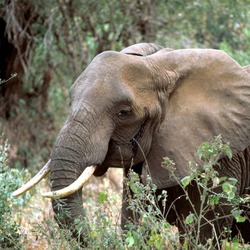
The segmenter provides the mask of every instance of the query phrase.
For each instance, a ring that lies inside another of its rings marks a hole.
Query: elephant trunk
[[[76,181],[78,178],[88,166],[102,163],[106,156],[107,152],[110,135],[106,130],[107,130],[102,124],[98,128],[84,116],[86,118],[85,122],[81,122],[76,115],[74,117],[70,116],[58,135],[53,149],[51,155],[51,189],[52,193],[67,187]],[[62,227],[69,228],[73,226],[75,219],[84,216],[82,197],[82,190],[80,189],[63,198],[55,199],[52,202],[54,212],[57,220]],[[101,135],[95,131],[101,132]],[[100,124],[99,122],[94,124]]]
[[[60,199],[56,199],[52,201],[53,209],[57,220],[62,227],[66,226],[67,228],[71,226],[76,218],[83,215],[82,200],[82,190],[80,189],[72,194],[66,197]],[[76,180],[80,174],[80,171],[76,169],[72,172],[72,162],[67,161],[65,160],[60,160],[52,161],[51,180],[51,192],[67,187]]]

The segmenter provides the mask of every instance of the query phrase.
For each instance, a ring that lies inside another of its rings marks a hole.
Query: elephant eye
[[[118,118],[119,116],[120,118],[129,116],[131,114],[131,110],[129,109],[123,109],[125,110],[120,110],[117,114]]]

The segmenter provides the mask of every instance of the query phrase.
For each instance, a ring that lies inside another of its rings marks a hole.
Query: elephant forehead
[[[94,78],[87,76],[80,81],[76,84],[74,86],[71,91],[71,100],[72,104],[77,103],[87,102],[91,105],[103,105],[103,107],[107,105],[112,105],[116,103],[131,103],[134,98],[134,95],[130,88],[122,83],[119,78],[114,76],[105,76],[98,78]]]
[[[102,74],[88,74],[84,76],[81,80],[75,84],[73,91],[77,95],[82,97],[93,96],[104,98],[108,98],[110,96],[123,95],[121,94],[129,95],[129,90],[127,86],[123,83],[119,75],[115,72],[106,72]]]
[[[117,74],[120,72],[121,68],[128,64],[130,64],[132,60],[132,58],[127,55],[118,52],[110,51],[106,51],[96,56],[92,61],[87,67],[84,72],[84,73],[88,74],[92,74],[94,72],[97,74]]]
[[[78,78],[73,85],[71,89],[71,94],[72,98],[79,97],[87,96],[107,98],[110,96],[115,97],[113,96],[127,95],[126,99],[127,98],[132,98],[131,94],[135,92],[135,88],[145,88],[145,83],[148,79],[146,70],[143,69],[143,64],[140,59],[135,59],[133,57],[119,53],[113,52],[104,52],[96,57],[85,70]]]

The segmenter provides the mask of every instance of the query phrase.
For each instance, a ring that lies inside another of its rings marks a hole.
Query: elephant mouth
[[[123,161],[130,162],[131,162],[131,159],[135,157],[140,147],[140,144],[139,144],[144,134],[145,130],[147,124],[149,119],[148,116],[146,116],[141,125],[137,133],[127,142],[121,142],[114,139],[111,139],[109,145],[109,150],[111,156],[112,154],[112,153],[117,151],[117,147],[119,151],[121,151],[119,148],[124,150],[125,149],[130,151],[130,157],[126,157],[129,158],[126,160],[121,157]],[[122,155],[122,152],[119,154]],[[109,154],[109,153],[107,154],[108,156]]]
[[[139,130],[135,135],[130,141],[130,143],[132,147],[133,157],[137,154],[139,147],[139,143],[141,140],[144,134],[145,129],[149,119],[147,118],[149,117],[146,117],[141,125]]]
[[[142,150],[141,145],[140,147],[140,142],[144,134],[147,123],[148,123],[149,117],[150,116],[146,115],[139,129],[132,138],[128,141],[119,141],[112,138],[111,139],[109,143],[108,151],[105,159],[103,163],[99,165],[94,174],[96,176],[101,176],[106,173],[109,167],[120,168],[127,168],[131,167],[135,164],[139,163],[140,161],[139,157],[136,157],[139,150],[139,149]]]

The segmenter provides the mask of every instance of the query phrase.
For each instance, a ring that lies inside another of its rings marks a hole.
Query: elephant
[[[220,134],[225,142],[229,143],[233,153],[232,160],[222,155],[220,161],[219,175],[237,179],[237,194],[241,195],[249,193],[250,175],[250,66],[242,66],[223,51],[214,49],[170,49],[151,43],[140,43],[127,47],[119,52],[113,51],[106,51],[96,56],[74,83],[70,90],[71,105],[69,114],[56,139],[49,161],[41,171],[26,185],[12,194],[16,196],[24,192],[43,178],[46,174],[50,172],[51,184],[51,191],[43,195],[51,198],[55,214],[59,214],[58,201],[63,200],[61,209],[67,211],[69,216],[59,217],[59,223],[68,227],[73,224],[76,218],[83,216],[82,199],[82,186],[91,175],[100,176],[104,175],[109,168],[123,168],[126,178],[130,169],[138,173],[142,183],[146,185],[146,176],[150,176],[153,184],[157,186],[158,193],[166,189],[168,196],[167,204],[169,208],[174,200],[176,209],[170,209],[166,219],[171,223],[176,224],[180,232],[184,233],[185,229],[179,219],[187,216],[192,208],[183,195],[183,191],[175,180],[170,177],[170,173],[162,167],[163,157],[167,157],[175,162],[175,176],[180,180],[191,173],[187,163],[195,160],[195,153],[199,145],[203,142],[208,141]],[[123,193],[122,216],[122,225],[133,218],[133,214],[128,208],[128,191],[124,186]],[[222,219],[214,226],[219,236],[223,226],[234,227],[234,233],[240,228],[234,224],[233,219]],[[188,190],[195,209],[199,210],[200,200],[195,186],[189,184]],[[200,242],[204,243],[213,236],[211,224],[201,227],[201,235]],[[250,241],[249,233],[244,233],[244,227],[242,233],[246,241]],[[228,209],[222,208],[225,214],[229,213]],[[214,214],[210,214],[207,219],[213,219]],[[184,198],[175,199],[180,196]]]

